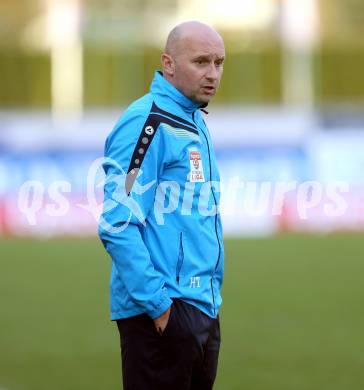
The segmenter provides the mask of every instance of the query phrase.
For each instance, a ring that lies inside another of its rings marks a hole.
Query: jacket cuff
[[[171,298],[169,297],[168,292],[166,288],[163,288],[160,292],[160,293],[157,299],[149,305],[148,304],[149,308],[145,312],[153,319],[157,318],[158,317],[162,314],[171,306],[173,302]]]

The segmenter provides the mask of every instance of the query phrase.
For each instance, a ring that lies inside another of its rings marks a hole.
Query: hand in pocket
[[[154,319],[154,323],[157,331],[161,336],[167,326],[168,322],[170,318],[170,314],[172,309],[172,304],[162,315]]]

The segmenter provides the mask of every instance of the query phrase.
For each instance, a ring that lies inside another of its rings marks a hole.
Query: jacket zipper
[[[214,294],[213,281],[213,277],[211,277],[210,280],[211,289],[213,302],[214,312],[214,316],[216,315],[215,300]]]
[[[180,239],[179,252],[176,269],[176,281],[178,285],[180,281],[180,273],[183,263],[184,258],[183,245],[182,237],[183,233],[181,231],[180,235]]]
[[[211,164],[210,149],[208,139],[205,133],[201,127],[196,123],[195,118],[195,112],[193,112],[192,115],[193,122],[194,122],[196,126],[200,129],[205,138],[208,150],[209,163],[210,183],[211,189],[213,196],[215,207],[218,207],[217,202],[214,190],[211,184],[212,180],[212,171]],[[219,251],[218,252],[218,258],[216,263],[214,272],[215,272],[218,266],[220,260],[221,252],[221,246],[218,234],[217,224],[218,222],[218,215],[216,212],[215,217],[215,232],[218,244]],[[214,311],[214,315],[216,315],[215,301],[214,294],[213,284],[212,281],[213,277],[211,277],[210,281],[212,294]]]

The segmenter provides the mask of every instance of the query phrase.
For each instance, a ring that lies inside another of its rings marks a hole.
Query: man
[[[207,25],[197,22],[184,22],[170,32],[162,58],[163,72],[156,72],[150,92],[130,105],[121,117],[106,141],[104,170],[106,175],[104,210],[100,220],[99,233],[105,247],[112,259],[111,285],[111,319],[117,321],[121,342],[123,383],[125,390],[172,389],[211,389],[215,380],[220,342],[220,329],[218,312],[222,301],[220,294],[223,278],[224,257],[220,216],[218,212],[219,194],[219,176],[210,135],[200,112],[215,94],[221,78],[225,53],[223,41],[219,34]]]

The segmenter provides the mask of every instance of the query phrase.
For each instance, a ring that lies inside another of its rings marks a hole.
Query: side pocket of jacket
[[[180,232],[179,251],[176,268],[176,279],[178,285],[180,281],[180,274],[184,259],[183,242],[183,232]]]

